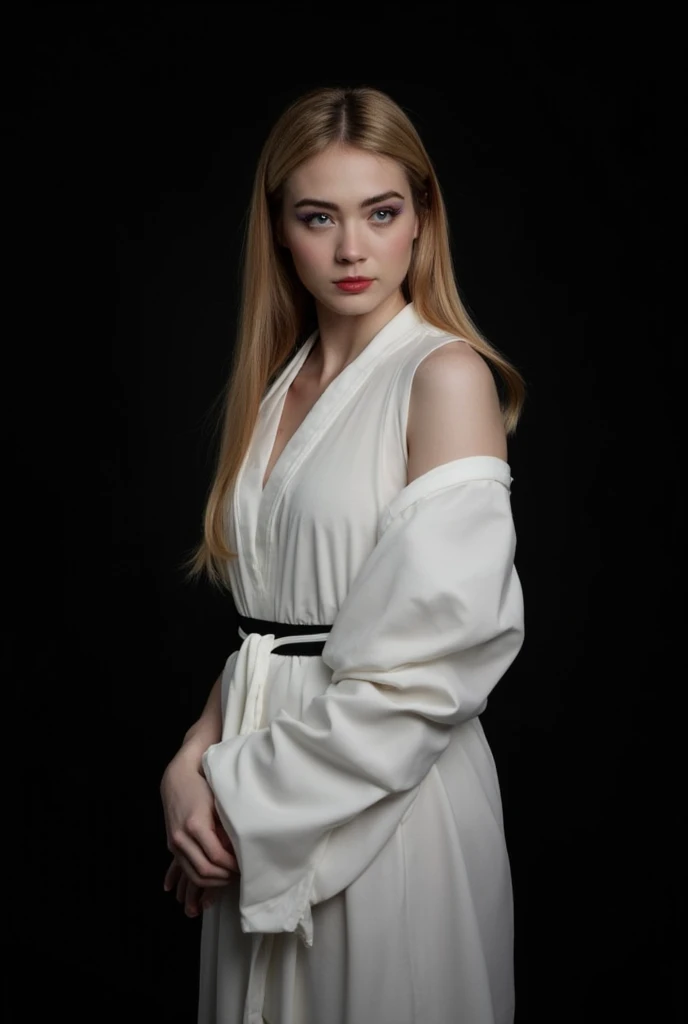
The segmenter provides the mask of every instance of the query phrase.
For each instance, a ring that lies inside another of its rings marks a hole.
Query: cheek
[[[401,231],[391,231],[381,239],[379,252],[385,256],[390,262],[401,263],[409,260],[412,252],[413,236],[413,229],[409,228]]]
[[[288,244],[295,264],[304,267],[311,266],[315,268],[321,263],[325,254],[325,247],[322,243],[322,239],[317,237],[316,232],[294,231],[287,236]]]

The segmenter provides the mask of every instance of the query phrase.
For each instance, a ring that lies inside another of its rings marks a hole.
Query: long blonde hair
[[[245,237],[242,288],[237,336],[225,398],[224,420],[216,469],[205,509],[203,539],[187,564],[192,577],[206,572],[216,585],[227,584],[226,563],[238,554],[228,548],[226,536],[226,503],[252,438],[262,399],[270,382],[317,325],[314,301],[296,275],[289,252],[277,244],[275,227],[280,216],[284,183],[299,165],[335,142],[352,146],[396,160],[405,170],[421,225],[403,290],[407,302],[412,301],[420,318],[440,329],[463,338],[488,361],[501,385],[503,414],[507,433],[514,431],[526,391],[520,374],[478,331],[461,301],[454,276],[446,212],[437,176],[419,135],[405,112],[388,95],[369,87],[316,89],[295,100],[276,121],[263,147],[256,170]]]

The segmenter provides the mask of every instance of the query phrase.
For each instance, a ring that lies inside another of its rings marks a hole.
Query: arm
[[[168,847],[174,858],[165,878],[165,889],[177,886],[178,898],[187,895],[187,885],[192,884],[195,888],[188,890],[190,896],[196,896],[199,889],[226,884],[231,872],[237,867],[231,844],[225,834],[215,809],[213,795],[201,770],[201,759],[205,750],[220,739],[222,732],[221,709],[221,675],[213,685],[202,714],[186,733],[182,745],[167,767],[162,777],[160,790],[163,807]]]
[[[491,371],[481,356],[463,342],[456,341],[444,344],[424,358],[414,374],[409,402],[407,429],[408,455],[407,484],[434,467],[464,457],[488,455],[507,461],[507,444],[499,400]]]
[[[186,763],[201,772],[202,755],[211,744],[218,742],[222,734],[221,690],[222,675],[220,675],[213,686],[200,717],[186,732],[181,747],[175,756],[176,760]]]
[[[392,502],[381,518],[378,543],[362,568],[337,615],[322,656],[332,671],[331,685],[307,707],[300,721],[282,712],[264,729],[212,745],[203,756],[203,769],[215,794],[217,810],[235,849],[242,874],[240,904],[244,932],[297,931],[308,945],[312,942],[311,906],[341,890],[364,870],[397,827],[428,771],[449,744],[453,728],[482,711],[488,694],[513,661],[522,643],[522,605],[520,587],[513,563],[515,541],[509,501],[510,469],[499,456],[466,454],[430,467],[433,428],[443,433],[435,440],[446,458],[445,432],[452,417],[473,416],[469,402],[458,402],[444,383],[434,393],[426,378],[423,393],[435,405],[445,396],[443,415],[415,416],[413,458],[422,470]],[[499,414],[497,404],[485,417]],[[437,374],[447,372],[436,360]]]

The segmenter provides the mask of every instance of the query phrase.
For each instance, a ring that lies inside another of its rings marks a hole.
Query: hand
[[[183,870],[177,859],[173,858],[165,877],[164,887],[167,892],[176,887],[176,900],[183,904],[185,913],[189,917],[195,917],[200,913],[201,909],[206,910],[221,897],[225,887],[216,886],[208,888],[200,887],[190,880]],[[231,850],[231,843],[219,820],[217,824],[218,836],[225,847]],[[233,872],[226,884],[230,884],[234,876]]]
[[[165,876],[165,888],[166,892],[176,887],[176,900],[183,904],[184,910],[188,917],[196,917],[203,910],[207,910],[223,895],[224,887],[215,886],[210,888],[202,888],[191,882],[185,874],[177,861],[174,858]],[[231,884],[231,878],[225,884]]]
[[[202,889],[226,885],[232,871],[238,871],[238,866],[232,845],[217,817],[213,793],[195,762],[180,753],[169,764],[163,776],[160,789],[164,813],[168,848],[189,881]]]

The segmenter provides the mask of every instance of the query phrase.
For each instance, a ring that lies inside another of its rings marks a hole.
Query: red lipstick
[[[370,279],[362,277],[348,277],[335,282],[334,282],[340,290],[350,293],[357,293],[363,291],[373,283],[373,279]]]

